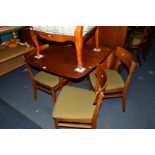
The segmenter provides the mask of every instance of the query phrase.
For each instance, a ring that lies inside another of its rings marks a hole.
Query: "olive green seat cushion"
[[[124,82],[122,78],[118,72],[114,70],[107,69],[106,71],[107,77],[107,85],[105,91],[106,91],[119,88],[123,88],[124,86]],[[89,78],[90,76],[90,80],[92,84],[93,88],[95,88],[96,82],[96,74],[95,76],[96,70],[94,70],[94,71],[90,73]]]
[[[92,120],[94,112],[96,106],[94,105],[93,104],[95,100],[96,96],[94,92],[89,90],[75,87],[69,86],[64,86],[59,95],[53,110],[53,118],[66,119],[82,120],[84,119],[88,121],[89,123]]]
[[[141,37],[136,37],[134,38],[133,39],[131,44],[133,45],[137,45],[140,44],[141,40]]]
[[[133,45],[137,45],[141,43],[142,38],[143,34],[143,32],[136,32],[134,35],[134,37],[131,44]]]
[[[34,79],[38,82],[52,88],[52,87],[56,86],[59,82],[59,80],[58,76],[53,75],[45,72],[43,71],[41,71],[35,75]]]

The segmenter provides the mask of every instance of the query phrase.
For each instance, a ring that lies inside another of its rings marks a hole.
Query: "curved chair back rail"
[[[121,62],[127,67],[128,71],[128,76],[125,82],[124,91],[125,92],[127,91],[128,87],[130,81],[136,65],[135,61],[135,57],[128,51],[121,47],[117,47],[116,54],[116,55],[118,59],[119,60],[116,60]],[[117,65],[120,63],[116,63]]]

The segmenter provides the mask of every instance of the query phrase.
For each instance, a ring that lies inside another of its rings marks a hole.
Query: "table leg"
[[[34,31],[29,32],[31,33],[31,37],[35,45],[37,52],[36,56],[34,57],[38,59],[39,59],[43,57],[44,56],[40,54],[40,48],[37,38],[37,36]]]

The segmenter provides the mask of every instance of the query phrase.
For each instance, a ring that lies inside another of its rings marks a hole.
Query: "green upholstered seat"
[[[131,44],[133,45],[137,45],[141,43],[141,37],[137,36],[139,37],[134,37]]]
[[[124,82],[122,78],[118,72],[114,70],[107,69],[106,71],[107,77],[107,86],[105,90],[106,91],[119,88],[123,88],[124,86]],[[90,73],[90,78],[93,88],[95,88],[96,82],[96,76],[95,74],[96,70],[94,70],[94,71]]]
[[[93,105],[94,101],[96,97],[95,93],[92,91],[80,88],[69,86],[64,86],[60,93],[58,98],[54,107],[53,113],[53,117],[55,118],[64,119],[68,119],[81,120],[83,119],[88,121],[89,123],[92,120],[94,112],[96,105]]]
[[[137,45],[141,43],[142,38],[143,34],[143,32],[136,32],[134,35],[134,37],[131,44],[133,45]]]
[[[45,85],[52,88],[52,87],[56,86],[59,82],[59,80],[58,76],[53,75],[45,72],[44,71],[40,71],[40,72],[36,74],[34,78],[36,81]]]

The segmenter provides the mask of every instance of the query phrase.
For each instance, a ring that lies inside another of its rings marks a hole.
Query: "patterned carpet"
[[[124,114],[122,111],[121,99],[109,99],[104,101],[100,110],[99,116],[97,122],[97,128],[100,129],[150,129],[155,128],[155,106],[154,102],[155,98],[154,92],[155,88],[155,62],[154,64],[155,56],[155,34],[152,39],[152,47],[149,53],[150,53],[145,62],[142,62],[142,67],[137,65],[132,79],[129,88],[127,95],[127,109]],[[28,75],[26,68],[23,66],[5,75],[0,77],[0,98],[27,118],[33,122],[38,126],[45,129],[54,128],[54,123],[51,115],[53,107],[51,100],[51,96],[50,95],[40,91],[38,91],[38,100],[36,101],[33,100],[31,82]],[[73,85],[80,87],[88,89],[88,83],[74,83]],[[31,126],[31,128],[36,128],[36,126]],[[6,115],[10,116],[8,113]]]
[[[0,99],[0,129],[39,129],[40,127],[35,124],[30,120],[28,119],[17,111],[8,105],[7,103]]]

